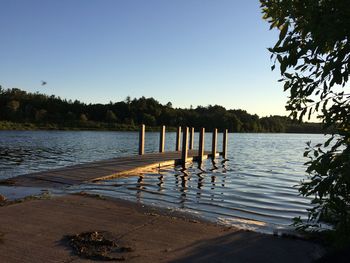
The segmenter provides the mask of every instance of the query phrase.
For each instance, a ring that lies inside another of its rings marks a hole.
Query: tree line
[[[123,101],[115,102],[111,102],[107,104],[88,104],[75,100],[75,101],[63,99],[54,95],[49,96],[44,94],[27,92],[16,88],[8,89],[4,89],[0,87],[0,121],[6,121],[14,123],[30,123],[40,127],[96,129],[127,129],[131,130],[136,129],[139,124],[143,124],[153,127],[164,125],[171,127],[184,126],[188,126],[198,128],[204,127],[209,131],[214,128],[223,129],[227,129],[231,132],[283,132],[316,133],[321,131],[321,126],[317,123],[303,123],[294,121],[288,117],[282,116],[277,116],[261,117],[255,114],[249,114],[247,111],[239,109],[226,109],[220,105],[199,106],[195,108],[184,109],[180,108],[173,108],[171,101],[164,105],[153,98],[146,98],[144,97],[131,99],[129,96]]]

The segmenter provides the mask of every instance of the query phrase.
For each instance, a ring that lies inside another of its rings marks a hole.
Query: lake
[[[307,217],[306,209],[310,207],[310,199],[299,196],[295,185],[305,178],[305,170],[303,153],[306,141],[321,142],[325,139],[323,135],[303,134],[249,134],[233,133],[228,136],[228,162],[219,158],[214,161],[206,160],[200,168],[197,163],[190,164],[185,171],[180,167],[162,169],[148,172],[142,175],[129,176],[97,183],[71,187],[63,192],[74,192],[83,190],[156,206],[188,212],[221,224],[232,225],[242,228],[265,232],[286,231],[290,229],[291,219],[296,216]],[[10,178],[18,175],[114,157],[138,154],[138,132],[64,131],[0,131],[0,179]],[[154,152],[158,151],[159,134],[148,132],[146,135],[145,152]],[[175,133],[166,133],[166,150],[175,150]],[[211,134],[207,133],[205,138],[206,150],[211,150]],[[222,133],[218,135],[218,150],[221,150]],[[195,133],[195,149],[198,144],[198,134]]]

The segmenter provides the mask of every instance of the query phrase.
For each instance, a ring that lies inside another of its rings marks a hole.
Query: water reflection
[[[216,159],[211,159],[212,164],[212,168],[210,168],[210,172],[211,170],[213,172],[218,170],[218,166],[215,164],[217,164],[215,160]]]
[[[144,176],[142,175],[140,175],[137,181],[136,188],[137,189],[136,192],[136,199],[139,203],[142,199],[142,193],[145,187],[144,188],[143,182]]]
[[[179,202],[180,206],[179,207],[183,209],[184,207],[185,209],[185,203],[187,200],[187,186],[189,174],[188,173],[187,168],[182,167],[180,170],[181,174],[179,177],[180,177],[181,181],[181,186],[178,190],[180,195],[179,196]]]
[[[201,171],[197,173],[198,178],[197,189],[202,189],[204,182],[204,178],[205,178],[204,176],[205,172],[203,171]]]
[[[230,160],[227,159],[223,159],[225,160],[221,161],[222,167],[222,172],[225,173],[227,172],[227,168],[228,162]]]
[[[0,179],[10,178],[17,175],[52,169],[59,168],[76,164],[117,157],[122,156],[137,154],[137,148],[134,143],[138,137],[138,132],[114,132],[68,131],[0,131]],[[145,152],[154,152],[158,145],[153,141],[157,139],[158,133],[149,133],[145,148]],[[173,148],[175,137],[175,133],[167,133],[166,140],[168,143],[165,150],[169,150]]]
[[[310,208],[308,199],[298,196],[298,192],[293,186],[299,183],[304,177],[304,160],[302,156],[305,141],[314,140],[324,140],[320,135],[253,134],[229,134],[228,157],[230,161],[221,159],[209,160],[188,165],[185,170],[180,167],[151,171],[142,175],[119,178],[94,184],[72,187],[69,191],[79,191],[83,190],[144,203],[194,212],[215,221],[237,222],[236,218],[259,221],[267,225],[275,224],[285,226],[291,224],[291,218],[297,216],[306,217],[306,208]],[[64,166],[137,153],[134,143],[137,139],[137,133],[91,132],[0,132],[0,178],[12,177],[19,174],[56,168]],[[157,151],[158,133],[151,133],[146,148],[146,152]],[[168,144],[166,150],[172,150],[175,143],[175,134],[169,134],[166,140]],[[210,137],[206,142],[206,149],[210,149]]]
[[[235,173],[228,174],[232,166],[231,162],[220,159],[214,161],[208,160],[200,164],[196,163],[189,165],[185,169],[178,167],[158,170],[135,177],[124,177],[106,181],[93,186],[85,186],[84,190],[105,194],[120,198],[125,198],[143,203],[168,207],[196,212],[208,219],[216,220],[226,218],[228,222],[234,222],[233,218],[247,219],[264,223],[263,227],[274,225],[287,227],[291,222],[291,218],[295,216],[306,216],[305,210],[309,205],[308,200],[298,196],[289,188],[277,187],[259,183],[258,175],[253,176]]]
[[[164,190],[162,189],[162,185],[164,184],[164,177],[165,176],[161,175],[158,177],[159,183],[157,184],[159,187],[159,191],[160,191]]]

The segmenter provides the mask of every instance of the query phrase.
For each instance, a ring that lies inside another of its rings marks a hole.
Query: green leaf
[[[312,107],[310,107],[308,115],[308,120],[310,120],[312,112]]]
[[[278,59],[279,63],[282,63],[283,60],[281,55],[279,53],[277,56],[277,61]]]
[[[334,137],[333,136],[327,140],[324,144],[324,147],[328,147],[330,143],[333,139]]]
[[[288,23],[285,23],[282,28],[279,35],[279,41],[282,41],[285,37],[288,31]]]
[[[310,152],[310,150],[306,151],[305,151],[303,155],[305,157],[307,157]]]
[[[284,72],[284,74],[287,78],[292,79],[293,77],[291,74],[286,72],[285,74]]]
[[[284,91],[288,90],[289,89],[289,85],[290,83],[288,80],[286,83],[285,81],[284,87]]]

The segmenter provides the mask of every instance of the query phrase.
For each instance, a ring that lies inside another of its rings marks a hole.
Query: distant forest
[[[53,95],[49,96],[38,93],[31,93],[18,89],[4,89],[0,87],[0,129],[75,129],[98,130],[136,130],[140,124],[155,128],[161,125],[165,125],[169,127],[186,126],[198,128],[203,127],[210,132],[214,127],[220,130],[227,129],[231,132],[279,132],[302,133],[321,133],[321,124],[315,123],[301,123],[284,116],[272,116],[259,118],[257,114],[252,115],[241,109],[228,110],[218,105],[200,106],[188,109],[174,108],[171,102],[163,105],[153,98],[142,97],[137,99],[128,97],[123,101],[106,104],[87,104],[77,100],[73,101],[64,99]]]

